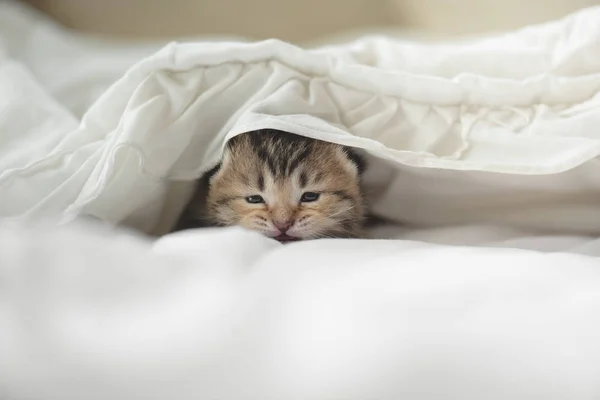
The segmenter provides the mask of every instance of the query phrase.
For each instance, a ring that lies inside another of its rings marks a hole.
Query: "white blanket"
[[[157,233],[169,228],[185,199],[186,184],[219,158],[224,139],[247,130],[268,127],[364,148],[369,155],[368,187],[373,210],[392,220],[409,223],[410,228],[382,227],[372,235],[405,239],[389,241],[324,240],[286,245],[237,229],[195,231],[165,236],[156,242],[109,229],[68,227],[60,230],[0,223],[0,399],[37,399],[315,399],[592,399],[600,397],[600,263],[600,160],[600,8],[583,11],[563,20],[498,37],[463,43],[427,45],[370,37],[345,45],[306,51],[281,42],[172,44],[152,56],[156,45],[114,45],[74,36],[30,11],[10,3],[0,3],[0,215],[9,219],[57,217],[65,223],[83,213]],[[531,235],[529,230],[546,230],[552,233]]]
[[[27,229],[0,227],[0,389],[2,399],[86,400],[175,399],[279,400],[368,399],[499,399],[596,399],[600,393],[600,264],[597,258],[570,253],[543,253],[522,250],[440,246],[410,241],[319,240],[283,245],[259,235],[235,229],[189,231],[167,236],[154,243],[110,230],[91,231],[73,227],[59,231],[37,228]],[[561,238],[537,239],[538,243],[600,256],[600,242]]]
[[[170,227],[185,196],[173,195],[172,181],[192,181],[218,160],[225,140],[233,135],[259,128],[275,128],[365,149],[373,157],[366,181],[373,211],[393,220],[428,226],[489,222],[568,232],[600,233],[600,180],[598,156],[600,149],[600,8],[585,10],[564,20],[499,37],[461,44],[425,45],[371,37],[344,46],[305,50],[275,40],[257,43],[204,43],[172,44],[133,66],[85,111],[80,121],[39,80],[51,83],[48,70],[59,71],[64,95],[78,91],[89,94],[103,71],[102,64],[118,58],[92,46],[86,63],[86,43],[51,26],[16,17],[10,4],[3,7],[7,53],[0,60],[0,132],[0,214],[11,217],[60,216],[67,221],[83,212],[114,223],[122,222],[151,233]],[[50,55],[45,68],[40,67],[38,48]]]

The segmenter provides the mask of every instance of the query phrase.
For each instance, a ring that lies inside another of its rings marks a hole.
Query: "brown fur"
[[[194,220],[205,220],[211,224],[222,226],[240,225],[246,228],[258,231],[270,237],[284,237],[298,239],[307,239],[327,237],[360,237],[365,212],[360,181],[362,161],[348,149],[339,145],[307,138],[276,130],[261,130],[238,135],[228,142],[221,164],[211,171],[205,178],[207,194],[205,198],[193,200],[189,207],[188,217]],[[318,199],[314,201],[302,201],[302,194],[309,192],[308,197],[318,194]],[[252,204],[247,199],[251,196],[261,196],[264,202]]]

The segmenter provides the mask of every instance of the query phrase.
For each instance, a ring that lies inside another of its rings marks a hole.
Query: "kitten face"
[[[209,181],[208,195],[206,199],[208,218],[220,226],[241,225],[282,241],[326,237],[359,237],[364,211],[360,182],[361,164],[359,159],[342,146],[302,137],[285,132],[272,130],[262,130],[242,134],[230,139],[221,164]]]

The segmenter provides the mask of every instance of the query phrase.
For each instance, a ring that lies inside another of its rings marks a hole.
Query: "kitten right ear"
[[[358,172],[359,176],[363,174],[366,168],[366,163],[363,157],[358,154],[352,149],[351,148],[345,147],[344,149],[347,156],[352,163],[357,167]]]

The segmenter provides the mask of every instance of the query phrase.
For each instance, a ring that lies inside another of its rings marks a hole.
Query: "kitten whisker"
[[[340,214],[345,213],[355,208],[355,206],[354,205],[349,207],[338,211],[332,214],[328,215],[327,214],[327,218],[332,218]]]

